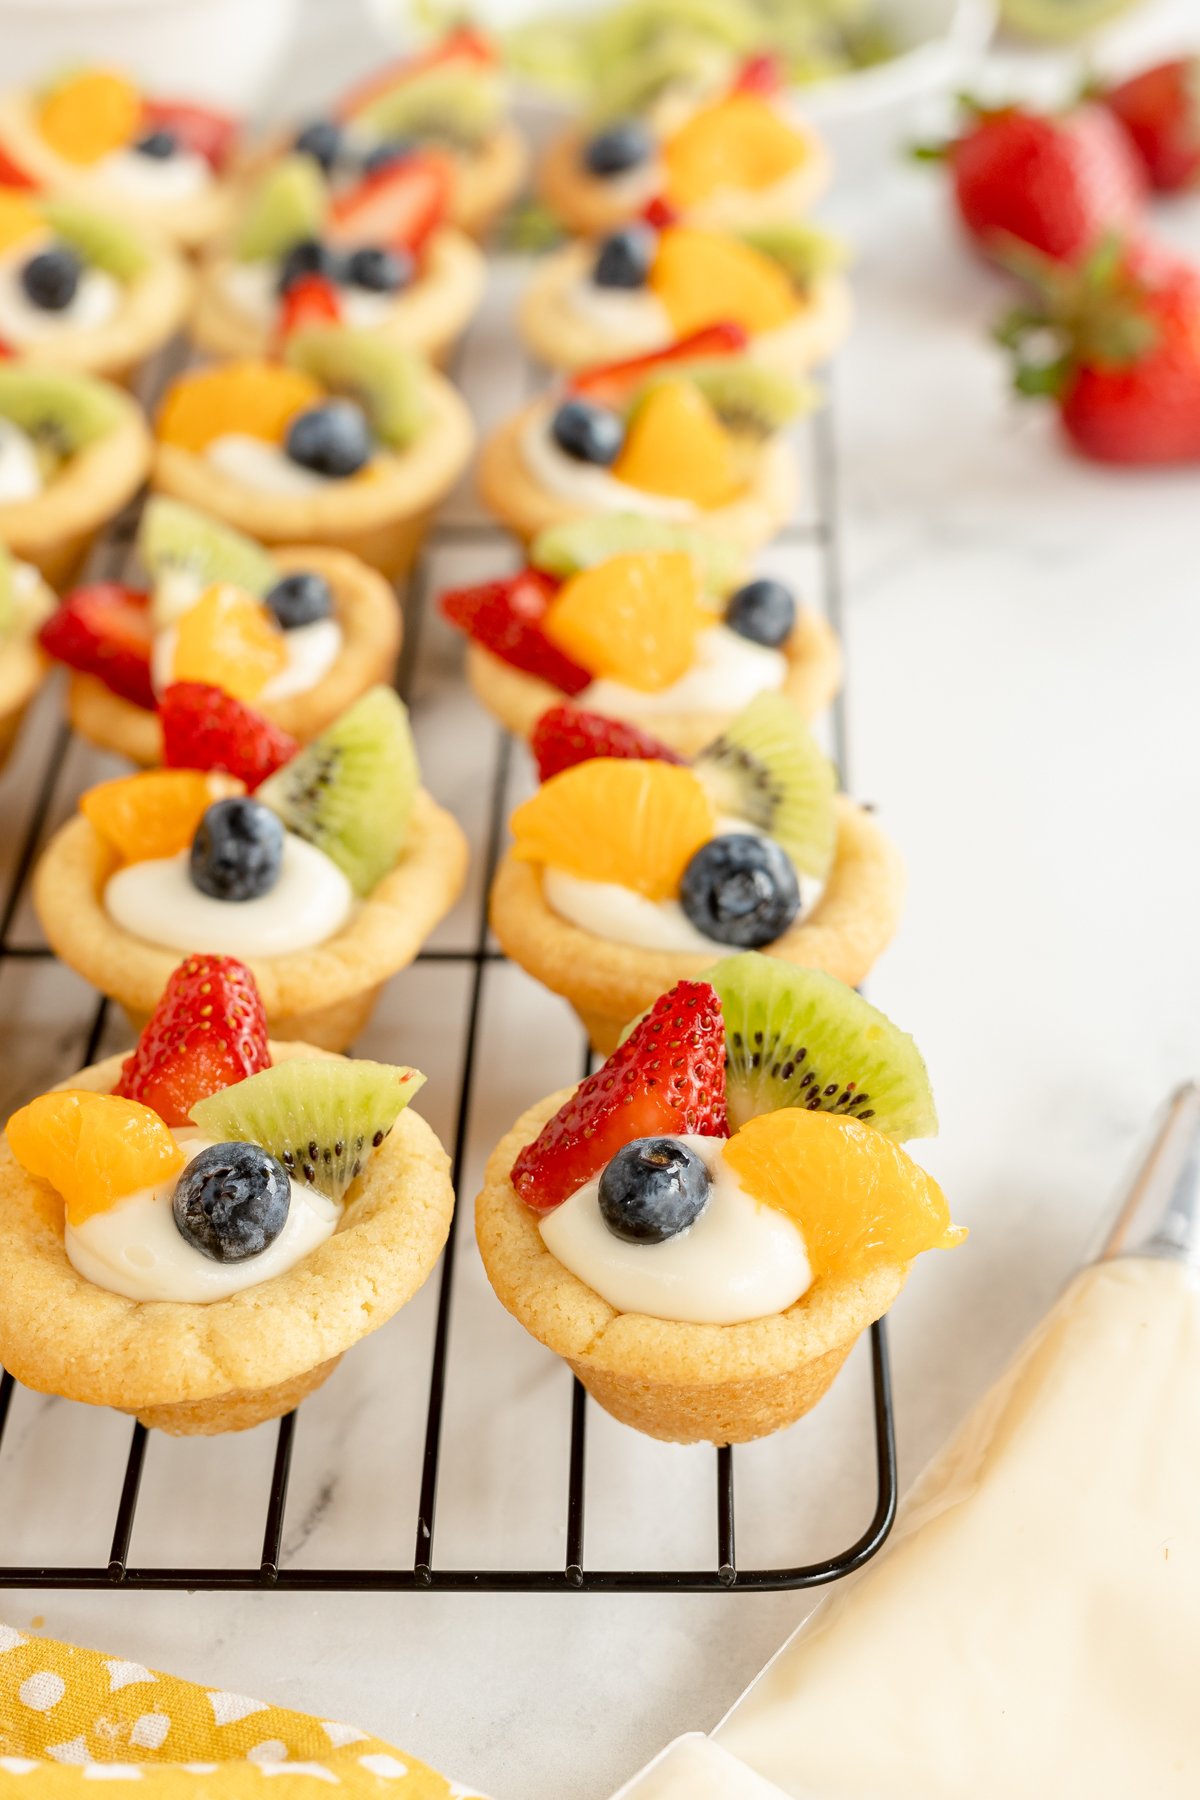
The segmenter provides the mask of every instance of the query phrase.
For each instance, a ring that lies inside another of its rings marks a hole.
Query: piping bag
[[[1056,1800],[1196,1800],[1200,1787],[1200,1336],[1200,1082],[1175,1093],[1098,1257],[1078,1273],[1031,1339],[910,1492],[894,1540],[873,1564],[818,1605],[712,1735],[679,1739],[613,1800],[964,1800],[1010,1800],[1017,1794],[1055,1795]]]

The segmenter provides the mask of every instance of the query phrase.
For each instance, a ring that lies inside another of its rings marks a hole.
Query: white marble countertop
[[[1196,472],[1114,474],[1069,459],[1045,414],[1012,402],[985,327],[1005,292],[955,241],[935,175],[896,168],[833,209],[857,243],[858,326],[835,375],[841,461],[853,784],[902,844],[912,877],[907,918],[870,991],[925,1048],[944,1125],[927,1158],[973,1237],[960,1256],[924,1259],[895,1312],[891,1336],[903,1478],[912,1477],[1041,1313],[1096,1231],[1147,1118],[1175,1080],[1200,1068],[1200,738]],[[710,1728],[806,1609],[803,1598],[20,1592],[0,1597],[2,1618],[217,1684],[357,1722],[504,1800],[599,1800],[679,1730]],[[457,1282],[439,1536],[443,1561],[561,1559],[568,1377],[498,1309],[465,1230]],[[284,1547],[294,1562],[409,1560],[432,1304],[428,1293],[355,1354],[302,1413]],[[0,1562],[104,1557],[129,1433],[127,1421],[18,1393],[0,1461]],[[739,1453],[739,1527],[763,1553],[794,1561],[847,1542],[871,1509],[866,1367],[861,1349],[828,1403],[787,1438]],[[152,1442],[132,1553],[139,1562],[255,1559],[274,1438],[270,1430],[231,1441]],[[649,1445],[592,1411],[589,1556],[619,1563],[622,1526],[681,1565],[711,1557],[711,1453]],[[489,975],[468,1177],[521,1106],[575,1072],[579,1037],[564,1009],[514,971]],[[420,661],[415,720],[431,787],[480,831],[496,738],[461,691],[458,647],[431,621]],[[425,967],[396,983],[362,1049],[414,1060],[430,1072],[428,1117],[449,1131],[465,972]],[[27,1095],[77,1053],[88,995],[70,974],[17,964],[0,975],[8,1096]],[[514,400],[503,314],[512,278],[499,271],[497,299],[470,344],[463,377],[488,418]],[[42,717],[4,785],[6,827],[28,806],[50,719]],[[435,583],[486,573],[492,549],[442,551]],[[1171,231],[1200,250],[1200,199],[1176,206]],[[57,810],[98,768],[72,751]],[[462,945],[472,930],[470,896],[438,941]],[[773,560],[811,584],[811,557],[803,550]]]

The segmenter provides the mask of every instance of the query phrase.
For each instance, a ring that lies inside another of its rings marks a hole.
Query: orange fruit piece
[[[608,676],[640,691],[657,692],[679,679],[694,662],[697,632],[713,619],[702,611],[702,590],[695,561],[687,552],[657,551],[617,555],[576,575],[564,584],[545,615],[542,627],[553,643],[596,676]]]
[[[762,190],[787,177],[809,158],[807,141],[765,99],[750,93],[734,93],[694,113],[663,146],[666,198],[684,210],[725,189]]]
[[[180,620],[172,667],[172,682],[192,681],[216,686],[239,701],[252,701],[287,664],[288,656],[284,635],[266,606],[233,584],[223,583],[209,587]]]
[[[676,894],[682,874],[694,852],[714,835],[716,823],[712,805],[699,779],[690,768],[656,761],[598,758],[564,770],[547,781],[533,798],[517,808],[510,819],[516,858],[551,866],[583,879],[626,886],[656,901]]]
[[[50,148],[67,161],[88,166],[131,142],[141,126],[144,108],[141,94],[125,76],[107,69],[87,69],[69,77],[53,87],[42,102],[38,117],[39,131]]]
[[[703,508],[718,507],[732,498],[741,485],[734,443],[707,399],[695,385],[685,380],[665,380],[651,388],[635,408],[628,427],[625,443],[611,470],[616,478],[644,491],[689,500]]]
[[[29,194],[15,189],[0,188],[0,251],[5,251],[19,244],[46,234],[46,226],[40,210]]]
[[[738,323],[750,334],[768,332],[784,325],[797,315],[798,301],[791,281],[778,263],[732,234],[683,227],[666,230],[660,239],[648,284],[665,308],[676,336],[681,338],[720,322]]]
[[[279,364],[247,359],[182,374],[167,390],[157,417],[157,433],[162,441],[201,454],[214,439],[230,433],[248,434],[273,443],[282,443],[293,417],[326,397],[319,383],[305,372]]]
[[[49,1182],[64,1199],[68,1223],[76,1226],[124,1198],[168,1179],[184,1165],[184,1155],[169,1129],[153,1110],[135,1101],[89,1091],[68,1089],[40,1096],[14,1114],[6,1129],[13,1155],[29,1173]]]
[[[728,1142],[722,1154],[745,1188],[758,1200],[790,1215],[802,1229],[813,1277],[856,1277],[878,1263],[907,1263],[924,1250],[955,1247],[967,1237],[965,1229],[951,1225],[947,1202],[938,1184],[889,1137],[858,1119],[823,1111],[789,1108],[752,1117]]]
[[[206,773],[192,770],[154,770],[102,783],[82,794],[80,810],[96,832],[128,863],[169,857],[188,847],[204,812],[229,784],[216,782]]]

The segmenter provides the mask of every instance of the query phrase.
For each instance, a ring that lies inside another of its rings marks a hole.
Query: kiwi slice
[[[96,378],[72,372],[11,363],[0,366],[0,414],[32,437],[40,462],[50,474],[59,459],[71,456],[106,435],[121,421],[123,401],[118,391]]]
[[[640,515],[615,513],[576,519],[545,529],[532,541],[531,558],[533,565],[551,574],[566,577],[617,555],[647,551],[683,551],[691,555],[699,567],[705,591],[722,597],[732,592],[746,576],[746,554],[736,545],[686,525]]]
[[[728,431],[756,440],[769,437],[814,407],[818,391],[811,384],[747,358],[729,358],[680,363],[669,370],[669,378],[691,380],[701,390]]]
[[[257,1073],[196,1103],[191,1113],[196,1126],[216,1142],[253,1142],[278,1159],[296,1182],[314,1187],[339,1203],[369,1159],[390,1132],[397,1118],[425,1082],[425,1076],[414,1069],[362,1060],[294,1058]]]
[[[372,688],[257,790],[257,798],[275,810],[290,830],[315,845],[342,869],[357,894],[364,897],[395,865],[406,840],[420,773],[406,708],[392,689],[379,686]]]
[[[404,449],[419,436],[427,412],[422,366],[417,356],[376,334],[333,326],[298,330],[287,340],[285,361],[310,374],[330,390],[350,396],[362,406],[380,439],[395,450]]]
[[[151,264],[151,254],[138,234],[112,216],[67,198],[49,197],[42,202],[42,214],[57,236],[77,252],[86,262],[111,274],[119,281],[128,282],[140,274]]]
[[[794,705],[780,693],[761,693],[742,710],[716,740],[700,752],[693,765],[718,812],[750,821],[777,840],[800,871],[823,880],[833,860],[836,836],[835,773]]]
[[[270,260],[282,257],[294,243],[319,236],[325,221],[327,206],[327,188],[323,172],[315,159],[300,153],[287,156],[265,174],[251,193],[234,245],[238,258],[245,261]]]
[[[162,496],[150,497],[141,515],[137,543],[139,555],[154,583],[153,618],[159,629],[173,623],[190,607],[203,589],[216,582],[229,582],[259,598],[278,580],[279,570],[271,558],[253,540],[184,503]]]
[[[799,221],[786,221],[745,229],[740,234],[744,242],[779,265],[800,294],[805,294],[819,277],[845,265],[846,249],[839,239],[819,228]]]
[[[722,960],[704,974],[718,994],[725,1022],[727,1102],[732,1131],[760,1113],[788,1107],[804,1107],[854,1116],[896,1139],[927,1137],[937,1133],[937,1116],[926,1068],[915,1043],[858,993],[822,971],[799,967],[759,953],[747,952]]]
[[[598,76],[595,104],[590,116],[593,124],[642,115],[666,92],[678,86],[702,90],[719,86],[729,69],[728,52],[718,44],[705,42],[693,33],[681,29],[661,31],[648,45],[629,56],[612,61]]]
[[[1136,0],[1001,0],[1000,13],[1004,26],[1016,33],[1039,41],[1066,42],[1082,36],[1131,9]]]
[[[475,150],[498,129],[503,117],[503,94],[494,73],[448,63],[402,82],[373,101],[355,116],[354,126],[382,138],[408,138],[433,140],[466,150]]]

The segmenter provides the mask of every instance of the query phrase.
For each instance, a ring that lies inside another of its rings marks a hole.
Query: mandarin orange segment
[[[803,136],[786,121],[767,100],[747,92],[729,96],[695,113],[663,146],[666,197],[683,210],[727,189],[762,190],[786,178],[808,159],[808,147]]]
[[[718,507],[731,499],[742,484],[734,444],[708,400],[693,383],[680,380],[666,380],[650,389],[633,411],[623,448],[611,471],[618,479],[644,491],[687,500],[703,508]]]
[[[49,1182],[64,1199],[68,1222],[76,1226],[125,1197],[167,1180],[183,1166],[184,1155],[168,1127],[152,1110],[134,1101],[84,1090],[65,1090],[42,1095],[14,1114],[6,1130],[13,1155],[28,1172]]]
[[[814,1279],[829,1277],[855,1278],[879,1263],[907,1263],[924,1250],[954,1248],[966,1238],[966,1230],[951,1224],[947,1202],[939,1186],[890,1138],[853,1116],[791,1108],[760,1114],[741,1127],[724,1148],[723,1156],[746,1190],[759,1201],[791,1216],[802,1230]]]
[[[694,662],[697,633],[713,619],[702,611],[702,593],[696,561],[686,552],[654,551],[617,555],[570,578],[556,596],[542,624],[554,644],[597,677],[610,677],[643,692],[659,691],[679,679]]]
[[[194,770],[156,770],[105,782],[85,792],[80,801],[80,810],[96,832],[128,863],[169,857],[188,847],[205,810],[230,784]]]
[[[199,454],[215,439],[234,432],[282,444],[293,417],[325,398],[321,385],[304,371],[264,361],[244,360],[184,374],[168,388],[157,417],[157,433],[162,441]]]
[[[515,857],[555,868],[582,879],[625,886],[655,901],[676,895],[683,871],[696,849],[714,835],[716,820],[704,787],[690,768],[659,762],[598,758],[574,766],[549,779],[535,796],[514,811],[511,821]]]
[[[215,686],[239,701],[252,701],[260,695],[270,680],[287,666],[288,656],[285,637],[268,609],[261,602],[230,583],[211,586],[180,620],[171,670],[172,682],[193,681]]]
[[[53,87],[41,104],[38,119],[40,133],[48,145],[63,159],[79,165],[89,165],[130,143],[139,130],[144,112],[142,96],[129,80],[113,70],[89,69],[72,76]]]
[[[771,258],[730,234],[680,227],[662,234],[648,284],[667,312],[676,337],[684,337],[722,321],[738,324],[751,334],[768,332],[787,324],[798,312],[797,294],[782,267]]]
[[[15,189],[0,188],[0,253],[29,240],[46,234],[46,225],[40,210],[29,194]]]

